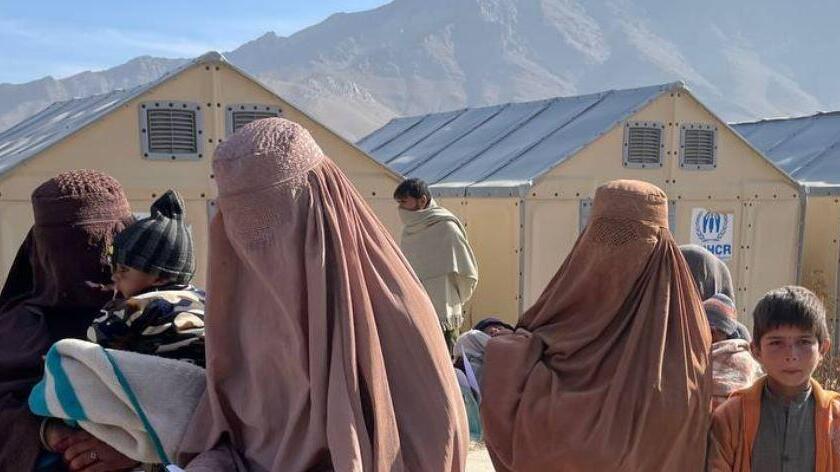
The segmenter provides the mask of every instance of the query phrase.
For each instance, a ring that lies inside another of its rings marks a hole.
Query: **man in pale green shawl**
[[[401,249],[425,288],[438,315],[448,347],[451,351],[458,336],[463,320],[464,305],[470,300],[478,281],[477,264],[463,225],[452,213],[437,204],[432,198],[426,183],[418,179],[408,179],[401,183],[394,192],[394,198],[399,204],[399,212],[404,226],[401,238]]]

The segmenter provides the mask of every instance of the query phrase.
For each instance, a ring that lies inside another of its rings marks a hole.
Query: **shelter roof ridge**
[[[758,120],[740,122],[736,123],[731,123],[735,126],[752,125],[764,123],[781,122],[799,120],[803,120],[815,118],[830,117],[840,116],[840,110],[832,110],[828,111],[818,111],[812,114],[799,116],[787,117],[775,117],[765,118]]]
[[[231,63],[221,54],[215,51],[210,51],[163,74],[155,80],[127,89],[116,89],[111,91],[82,98],[75,98],[54,102],[46,106],[43,110],[0,133],[0,177],[24,162],[97,121],[120,107],[197,65],[214,64],[222,64],[253,82],[267,92],[286,102],[301,114],[314,121],[309,115],[275,93],[254,77]],[[358,149],[356,145],[321,123],[320,126],[334,134],[349,146]],[[372,160],[375,164],[397,179],[400,175],[377,160]],[[65,117],[60,114],[64,111],[69,111]]]

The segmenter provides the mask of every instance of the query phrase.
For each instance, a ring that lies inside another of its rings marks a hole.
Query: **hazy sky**
[[[50,75],[59,78],[86,70],[99,70],[120,64],[136,56],[147,55],[162,57],[193,57],[209,50],[230,50],[269,31],[282,35],[288,35],[322,20],[333,13],[364,10],[384,4],[390,0],[215,0],[193,1],[171,0],[114,1],[56,0],[0,0],[0,83],[20,83]]]

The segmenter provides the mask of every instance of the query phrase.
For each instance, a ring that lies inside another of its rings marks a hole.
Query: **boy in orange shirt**
[[[769,292],[759,302],[754,311],[753,354],[767,373],[749,388],[736,392],[714,412],[708,447],[707,470],[741,472],[809,471],[826,472],[840,470],[840,394],[823,389],[811,376],[830,347],[824,307],[815,294],[802,287],[789,286]]]

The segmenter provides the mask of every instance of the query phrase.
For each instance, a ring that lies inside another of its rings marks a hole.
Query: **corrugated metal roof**
[[[222,54],[212,51],[178,67],[151,82],[126,90],[119,90],[83,98],[76,98],[54,103],[35,115],[0,133],[0,177],[19,165],[67,137],[75,133],[132,100],[142,95],[195,65],[203,64],[222,63],[255,83],[271,94],[287,102],[247,72],[228,62]],[[373,163],[395,179],[400,178],[393,170],[372,158]],[[321,123],[321,125],[351,147],[357,146]],[[319,122],[303,111],[296,108],[298,112],[314,121]]]
[[[685,86],[678,82],[634,89],[616,90],[581,96],[564,97],[521,103],[515,103],[395,119],[358,142],[359,146],[379,161],[401,174],[422,179],[428,182],[437,194],[454,195],[515,195],[526,190],[541,176],[614,127],[664,93]]]
[[[733,128],[772,161],[801,184],[813,190],[826,189],[840,187],[840,111],[795,118],[763,120],[756,122],[733,124]]]

